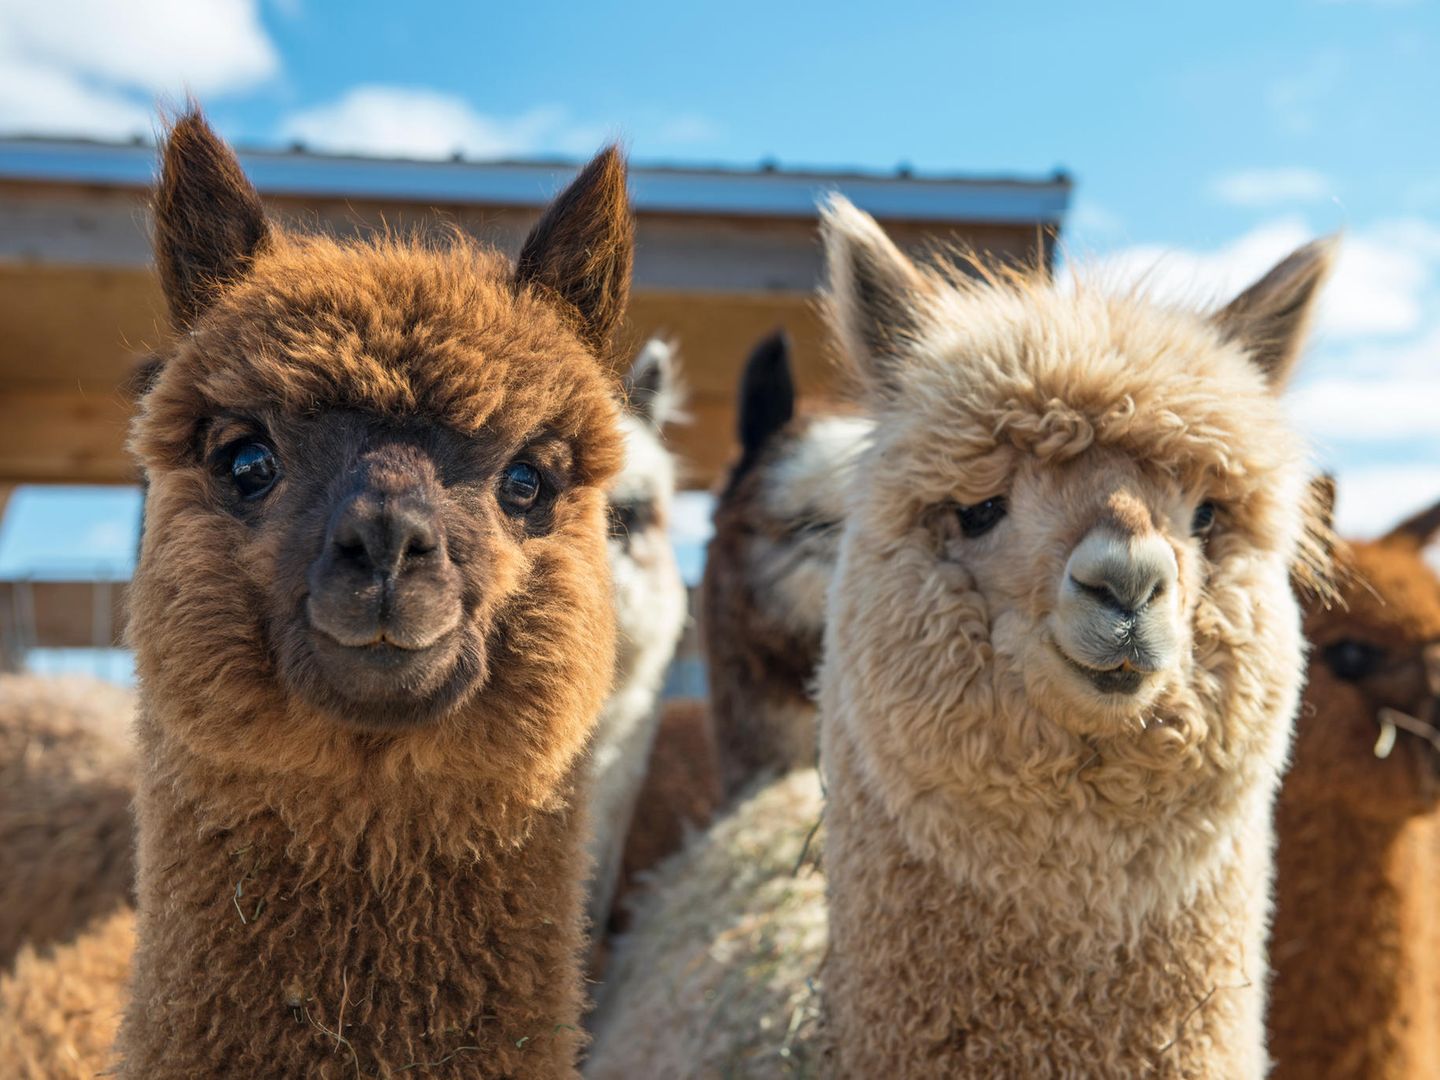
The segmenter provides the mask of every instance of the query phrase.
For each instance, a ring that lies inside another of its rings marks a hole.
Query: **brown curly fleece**
[[[133,896],[134,849],[132,813],[135,762],[128,731],[134,711],[134,693],[112,685],[80,677],[48,678],[30,675],[0,675],[0,864],[0,971],[9,966],[23,943],[37,947],[70,940],[92,920],[130,902]]]
[[[726,798],[732,798],[761,772],[780,772],[815,764],[818,736],[812,686],[820,655],[825,588],[836,557],[847,473],[868,428],[859,418],[836,414],[835,408],[797,416],[788,338],[779,331],[757,344],[745,366],[737,397],[739,453],[718,494],[700,594],[699,619],[706,654],[709,694]]]
[[[1305,628],[1312,647],[1307,690],[1297,729],[1295,752],[1277,807],[1276,911],[1270,949],[1274,977],[1268,1023],[1275,1076],[1300,1080],[1359,1077],[1392,1080],[1429,1075],[1440,1061],[1440,751],[1425,738],[1401,730],[1385,758],[1376,755],[1379,709],[1387,707],[1440,727],[1440,578],[1422,556],[1422,547],[1440,532],[1440,505],[1410,519],[1376,541],[1353,543],[1339,555],[1349,574],[1338,604],[1310,610]]]
[[[518,271],[457,235],[438,249],[392,236],[361,244],[293,235],[268,222],[233,157],[196,113],[170,130],[157,205],[157,260],[180,335],[141,405],[131,440],[149,481],[146,526],[129,627],[140,674],[139,910],[131,1001],[117,1043],[121,1077],[223,1076],[570,1076],[579,1046],[582,836],[572,808],[581,759],[613,667],[613,618],[606,567],[603,487],[621,460],[613,389],[596,359],[625,305],[632,231],[620,154],[603,151],[547,213],[525,246]],[[314,703],[290,614],[298,600],[285,567],[318,543],[305,501],[308,460],[286,450],[342,437],[348,424],[409,433],[414,445],[460,447],[441,462],[453,557],[464,584],[462,685],[426,723],[355,725]],[[264,509],[240,513],[227,505],[206,448],[235,424],[268,431],[288,469]],[[561,479],[545,520],[521,527],[500,513],[492,493],[499,468],[528,447]]]

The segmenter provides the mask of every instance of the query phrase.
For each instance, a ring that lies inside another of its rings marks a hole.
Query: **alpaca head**
[[[1328,243],[1303,247],[1217,314],[1200,315],[1021,276],[968,277],[912,264],[868,217],[837,198],[825,214],[831,320],[877,424],[857,471],[831,606],[826,678],[844,685],[857,739],[915,795],[944,792],[962,778],[1056,799],[1059,782],[1094,767],[1112,801],[1138,800],[1156,773],[1218,773],[1253,755],[1275,769],[1283,753],[1301,668],[1298,615],[1287,577],[1304,535],[1307,493],[1302,447],[1284,420],[1278,394],[1298,354],[1311,303],[1331,259]]]
[[[1304,623],[1311,648],[1305,707],[1298,719],[1294,763],[1285,785],[1308,800],[1338,800],[1354,813],[1371,818],[1397,821],[1433,810],[1440,797],[1440,601],[1440,577],[1426,561],[1423,549],[1440,536],[1440,504],[1405,520],[1378,540],[1349,543],[1338,556],[1346,571],[1338,604],[1313,606]]]
[[[809,673],[818,663],[826,592],[838,550],[848,474],[869,432],[869,422],[859,417],[834,414],[797,415],[789,341],[781,331],[757,344],[743,372],[737,408],[741,455],[728,478],[714,514],[718,543],[712,544],[713,571],[730,581],[744,581],[752,627],[730,627],[724,632],[793,640],[786,645]]]
[[[676,484],[676,463],[663,442],[664,427],[682,418],[679,405],[680,391],[673,346],[658,337],[647,342],[634,361],[624,380],[626,406],[620,422],[625,444],[625,463],[608,488],[609,526],[608,554],[614,583],[617,620],[617,675],[622,685],[631,674],[655,680],[662,673],[682,629],[686,610],[685,590],[667,531]]]
[[[623,163],[615,149],[602,152],[540,218],[514,266],[457,234],[438,244],[388,237],[367,242],[298,235],[269,220],[233,154],[195,113],[179,119],[167,137],[155,208],[156,256],[177,336],[142,403],[131,437],[148,482],[146,526],[131,632],[155,727],[205,759],[321,776],[362,761],[388,760],[390,776],[432,769],[529,777],[542,789],[570,767],[608,683],[613,624],[604,553],[604,489],[622,457],[613,394],[600,362],[626,301],[632,241]]]

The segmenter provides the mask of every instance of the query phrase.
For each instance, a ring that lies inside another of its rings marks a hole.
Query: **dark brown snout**
[[[440,507],[444,496],[427,461],[392,454],[381,464],[361,462],[352,485],[335,501],[319,553],[307,572],[306,612],[319,660],[339,692],[358,698],[392,697],[421,690],[449,669],[454,649],[445,647],[462,621],[461,577],[449,554]]]

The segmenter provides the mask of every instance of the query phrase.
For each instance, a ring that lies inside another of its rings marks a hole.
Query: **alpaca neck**
[[[1276,911],[1270,949],[1274,978],[1269,1020],[1271,1049],[1278,1077],[1407,1077],[1419,1075],[1440,1059],[1434,1020],[1440,1013],[1440,981],[1435,968],[1440,926],[1434,907],[1440,876],[1436,864],[1440,841],[1433,816],[1385,820],[1362,817],[1340,799],[1311,798],[1286,790],[1277,808]]]
[[[817,755],[816,709],[810,689],[820,651],[820,630],[807,637],[755,617],[762,604],[747,585],[729,581],[716,585],[707,578],[705,605],[712,609],[724,607],[732,617],[712,613],[706,627],[710,697],[725,792],[731,798],[759,773],[783,773],[795,768],[814,767]],[[721,594],[725,585],[735,590],[730,596]]]
[[[586,814],[592,870],[588,887],[587,912],[591,926],[603,927],[608,919],[619,878],[626,836],[634,813],[637,796],[644,781],[659,720],[659,679],[648,672],[635,673],[612,693],[601,712],[592,745]]]
[[[1162,905],[1128,920],[1112,895],[1096,887],[1091,867],[1074,867],[1071,888],[1059,895],[1057,874],[1034,875],[1028,887],[995,889],[982,872],[969,881],[939,860],[913,849],[873,788],[843,723],[829,723],[823,733],[831,944],[822,974],[827,1036],[837,1075],[1078,1076],[1261,1076],[1264,1069],[1261,1022],[1263,997],[1262,939],[1268,882],[1262,842],[1219,863],[1182,904]]]
[[[495,829],[489,791],[478,785],[467,794],[455,780],[430,793],[417,783],[357,814],[368,793],[364,782],[336,786],[209,770],[172,742],[153,738],[137,808],[140,830],[139,922],[133,1001],[119,1040],[123,1077],[257,1076],[394,1076],[425,1063],[424,1076],[555,1076],[573,1074],[581,997],[578,966],[581,854],[567,799],[555,809],[530,810]]]

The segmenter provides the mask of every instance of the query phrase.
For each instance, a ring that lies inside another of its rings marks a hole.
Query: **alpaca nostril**
[[[1122,615],[1134,614],[1106,584],[1090,584],[1071,574],[1070,579],[1075,588],[1097,603]]]

